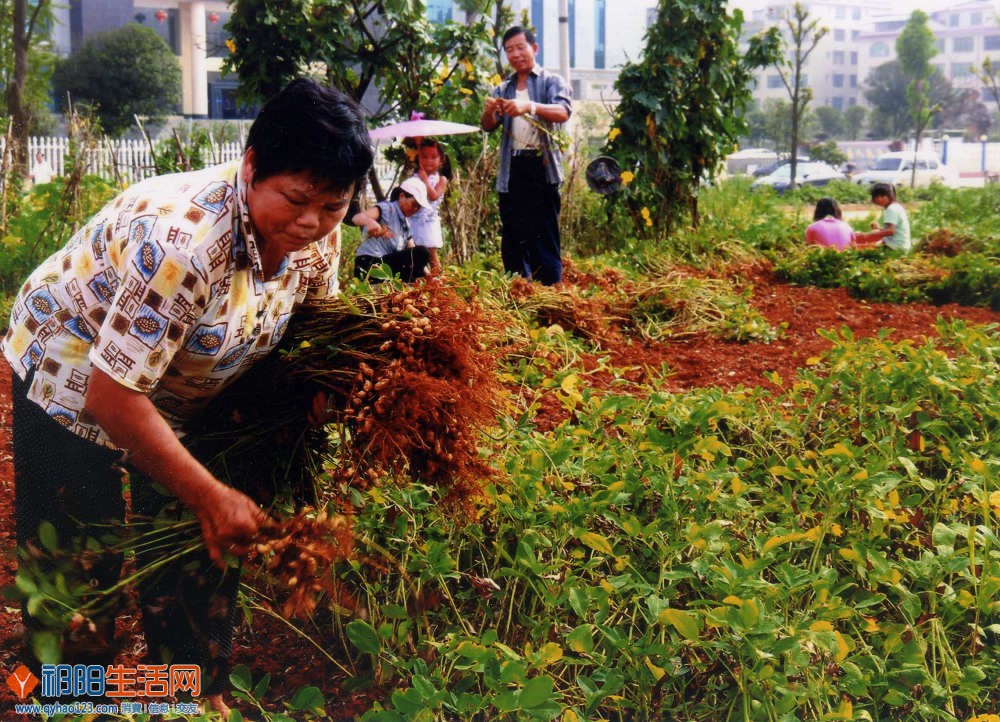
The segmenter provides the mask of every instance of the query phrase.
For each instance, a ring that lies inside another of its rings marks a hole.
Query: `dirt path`
[[[844,289],[799,288],[775,282],[769,270],[762,267],[739,269],[737,280],[753,285],[753,303],[773,325],[786,324],[784,335],[775,342],[739,344],[702,336],[659,344],[626,343],[607,350],[615,367],[629,369],[628,373],[637,383],[649,369],[670,368],[669,390],[680,391],[695,387],[775,386],[765,375],[776,373],[784,385],[807,360],[830,346],[816,330],[849,327],[856,337],[868,337],[890,327],[894,339],[921,339],[932,334],[938,317],[965,319],[973,323],[1000,323],[1000,313],[985,309],[954,306],[900,305],[868,303],[851,298]],[[256,621],[254,630],[240,630],[233,662],[248,664],[257,678],[266,671],[273,675],[270,697],[276,692],[290,694],[306,683],[321,687],[328,701],[328,711],[332,719],[349,719],[363,701],[341,693],[337,680],[341,677],[335,666],[288,628],[265,617]],[[13,490],[10,442],[10,368],[0,361],[0,581],[0,586],[11,583],[15,566],[13,552]],[[17,606],[7,600],[0,608],[0,669],[5,677],[19,665],[21,631]],[[6,685],[0,685],[0,719],[17,720],[11,711],[14,699]],[[133,636],[126,648],[132,650],[124,663],[134,662],[141,645],[134,633],[134,619],[123,624],[121,634]],[[544,404],[536,423],[540,429],[555,427],[559,408]],[[596,371],[586,377],[597,386],[602,384],[601,373]]]

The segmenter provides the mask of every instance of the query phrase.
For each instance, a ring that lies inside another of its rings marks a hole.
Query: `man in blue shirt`
[[[567,122],[572,112],[571,91],[559,75],[546,71],[534,63],[538,47],[533,31],[515,25],[503,35],[503,48],[513,72],[498,86],[486,101],[481,120],[482,129],[489,131],[503,127],[497,183],[502,229],[501,254],[505,271],[537,280],[546,285],[561,282],[562,268],[558,221],[560,206],[559,186],[563,179],[561,150],[552,137],[553,125]]]

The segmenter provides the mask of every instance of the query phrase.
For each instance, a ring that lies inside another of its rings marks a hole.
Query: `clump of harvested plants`
[[[350,517],[342,514],[315,513],[306,507],[293,516],[276,520],[270,519],[261,527],[248,564],[248,576],[252,579],[262,579],[284,599],[280,602],[282,615],[287,618],[306,618],[313,612],[321,599],[327,597],[340,606],[353,607],[348,593],[334,575],[333,565],[350,557],[354,545]]]
[[[262,501],[275,494],[292,496],[295,501],[318,505],[324,496],[312,483],[324,468],[338,485],[362,488],[407,476],[441,489],[446,500],[461,503],[472,501],[492,473],[477,448],[484,432],[496,419],[500,395],[495,356],[488,348],[487,338],[497,334],[496,323],[475,301],[467,301],[455,289],[436,279],[403,288],[373,289],[358,295],[321,299],[299,310],[280,348],[219,397],[190,431],[189,446],[212,470]],[[306,420],[320,391],[325,397],[328,421],[337,432],[336,443],[330,443],[330,435]],[[266,489],[252,483],[264,479]]]
[[[435,279],[379,295],[325,299],[299,313],[293,333],[298,342],[284,357],[291,380],[323,391],[328,397],[332,417],[341,433],[335,456],[329,461],[337,481],[362,489],[405,472],[412,478],[443,490],[446,500],[462,503],[481,493],[483,481],[493,475],[478,449],[483,432],[496,420],[501,390],[494,357],[485,340],[497,331],[495,323],[477,303],[464,300],[454,289]]]

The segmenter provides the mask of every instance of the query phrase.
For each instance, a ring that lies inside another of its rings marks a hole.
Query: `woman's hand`
[[[261,526],[268,517],[249,496],[218,481],[217,486],[191,509],[198,518],[208,553],[213,562],[222,569],[226,567],[226,554],[241,558],[248,553]]]
[[[105,431],[117,447],[126,451],[129,464],[163,486],[197,516],[209,555],[217,565],[225,567],[224,552],[239,556],[244,555],[266,516],[251,498],[218,480],[187,450],[147,396],[123,385],[100,369],[94,368],[87,388],[86,409]]]

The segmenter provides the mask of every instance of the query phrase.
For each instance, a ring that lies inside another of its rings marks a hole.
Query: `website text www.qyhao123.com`
[[[148,703],[124,701],[119,704],[113,703],[102,703],[98,704],[88,701],[76,701],[65,703],[56,702],[42,703],[15,703],[14,710],[17,714],[47,718],[57,715],[128,715],[141,714],[156,715],[199,714],[199,705],[193,702],[165,703],[152,702]]]
[[[198,665],[138,665],[134,667],[119,665],[61,665],[43,664],[40,670],[40,678],[25,665],[21,665],[5,679],[8,685],[20,702],[15,703],[15,713],[48,717],[60,714],[82,715],[97,714],[111,715],[128,714],[143,714],[156,715],[197,713],[198,705],[190,702],[169,703],[163,698],[181,696],[197,697],[201,692],[201,671]],[[136,697],[147,698],[149,702],[133,701]],[[33,694],[40,684],[39,694]],[[100,698],[99,702],[91,698]]]

